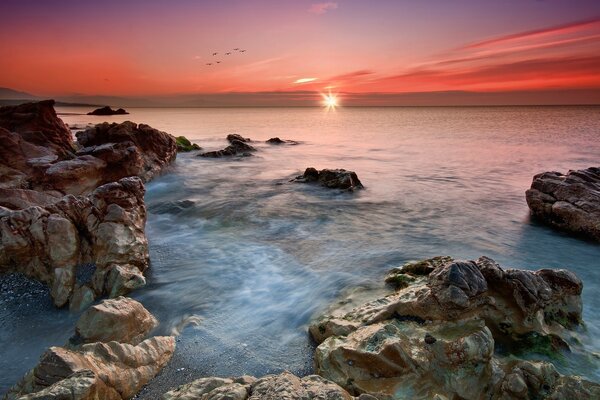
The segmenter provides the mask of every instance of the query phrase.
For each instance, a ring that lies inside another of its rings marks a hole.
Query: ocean
[[[358,288],[373,290],[383,289],[383,277],[388,270],[408,261],[446,254],[458,259],[475,259],[484,254],[507,268],[569,268],[583,280],[584,327],[580,333],[584,353],[575,352],[554,363],[560,372],[579,375],[600,383],[600,360],[589,355],[600,351],[600,245],[556,231],[531,219],[524,196],[535,174],[545,171],[562,171],[598,166],[600,159],[600,107],[506,107],[304,108],[216,108],[130,109],[130,115],[105,117],[83,115],[89,109],[58,107],[62,119],[70,125],[129,120],[187,137],[208,151],[226,147],[226,135],[234,132],[253,139],[258,150],[253,157],[226,159],[204,159],[192,153],[180,154],[168,172],[146,185],[147,229],[151,258],[147,286],[132,294],[162,321],[157,333],[181,332],[173,361],[150,386],[146,394],[202,376],[259,375],[287,370],[303,375],[311,372],[314,345],[307,334],[308,323],[344,294]],[[42,303],[27,308],[27,313],[15,313],[8,302],[0,313],[0,393],[5,391],[26,372],[49,345],[62,345],[73,332],[76,316]],[[351,193],[288,182],[308,167],[349,169],[356,172],[366,189]],[[298,145],[270,145],[263,142],[273,137],[298,141]],[[185,323],[199,318],[197,325]]]

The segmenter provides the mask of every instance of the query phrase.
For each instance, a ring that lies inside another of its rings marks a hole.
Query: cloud
[[[293,82],[295,84],[302,84],[312,82],[318,79],[319,78],[300,78]]]
[[[324,2],[322,3],[313,3],[308,10],[311,13],[319,15],[324,14],[329,10],[333,10],[338,8],[338,4],[335,2]]]

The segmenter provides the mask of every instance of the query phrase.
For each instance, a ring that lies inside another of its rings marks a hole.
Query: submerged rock
[[[146,283],[142,273],[148,265],[147,239],[144,234],[146,215],[143,184],[139,178],[132,177],[98,187],[88,196],[67,196],[52,204],[44,206],[34,206],[19,210],[0,209],[0,273],[19,272],[48,284],[51,288],[51,294],[57,307],[66,304],[76,290],[81,291],[83,286],[88,287],[87,301],[91,302],[96,297],[106,293],[114,297]],[[96,267],[91,280],[76,287],[77,266],[92,262]]]
[[[212,151],[199,154],[200,157],[215,158],[236,156],[240,156],[244,157],[253,155],[250,153],[256,151],[256,149],[250,145],[245,143],[251,139],[238,140],[240,139],[231,139],[230,136],[240,136],[239,135],[232,135],[228,135],[228,139],[231,144],[225,148],[221,150],[216,151]]]
[[[363,186],[355,172],[342,169],[326,169],[320,170],[310,167],[305,170],[303,175],[298,176],[291,181],[295,182],[306,183],[317,183],[328,188],[340,189],[352,191],[356,189],[362,189]]]
[[[127,111],[122,108],[116,109],[118,110],[113,110],[110,106],[107,106],[99,108],[87,113],[87,115],[96,115],[100,116],[117,115],[125,115],[129,114]]]
[[[490,258],[482,257],[475,261],[455,261],[448,257],[438,257],[405,265],[391,271],[386,280],[398,289],[385,297],[365,304],[345,313],[322,317],[310,326],[310,333],[319,345],[315,355],[316,372],[325,378],[334,381],[353,394],[368,393],[380,399],[389,399],[401,392],[414,399],[447,398],[478,399],[482,398],[499,399],[525,398],[521,393],[547,394],[548,398],[559,398],[564,393],[578,393],[588,400],[600,394],[600,385],[558,374],[549,363],[520,362],[519,367],[536,374],[524,372],[525,377],[515,370],[515,362],[495,357],[494,350],[498,343],[508,349],[540,353],[551,357],[568,348],[569,330],[581,322],[581,281],[569,271],[544,269],[538,271],[504,270]]]
[[[546,172],[534,176],[531,187],[526,193],[526,199],[533,216],[555,227],[593,240],[600,241],[600,168],[594,167],[583,170],[569,171],[566,175],[558,172]]]
[[[180,152],[187,152],[197,150],[201,150],[201,147],[198,145],[189,141],[190,140],[183,136],[177,136],[176,139],[177,151]]]
[[[288,372],[284,372],[278,375],[268,375],[259,379],[246,376],[235,378],[202,378],[181,386],[165,394],[162,400],[186,400],[201,399],[224,400],[306,400],[314,399],[327,400],[351,400],[355,398],[337,385],[319,376],[315,375],[299,378]]]
[[[267,140],[266,139],[266,143],[271,144],[277,145],[286,144],[295,145],[299,144],[299,142],[291,140],[285,140],[278,138],[280,137],[275,137]]]

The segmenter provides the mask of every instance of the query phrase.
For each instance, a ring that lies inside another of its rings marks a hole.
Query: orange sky
[[[328,91],[351,93],[392,93],[446,91],[495,91],[600,88],[600,17],[600,2],[545,2],[509,1],[500,8],[495,2],[469,1],[444,2],[364,1],[309,2],[297,1],[161,1],[91,2],[60,0],[55,2],[4,0],[0,6],[0,86],[46,96],[77,94],[135,96],[206,93],[290,91]],[[233,51],[237,46],[247,52]]]

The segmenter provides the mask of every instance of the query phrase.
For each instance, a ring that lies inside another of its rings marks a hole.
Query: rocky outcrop
[[[362,184],[358,178],[356,173],[352,171],[348,171],[344,169],[326,169],[320,170],[310,167],[305,170],[304,174],[296,177],[292,182],[309,183],[316,183],[327,188],[347,190],[351,191],[364,188]]]
[[[82,303],[89,304],[95,297],[105,294],[115,297],[144,284],[143,272],[148,264],[147,240],[144,234],[146,215],[143,184],[139,178],[131,177],[98,187],[88,196],[66,196],[57,202],[44,206],[33,206],[20,210],[0,209],[0,273],[11,272],[20,272],[46,283],[51,287],[51,293],[56,305],[61,306],[73,299],[72,307],[80,308]],[[87,264],[93,264],[91,273],[84,273]]]
[[[380,399],[392,399],[395,393],[408,393],[415,399],[445,398],[480,399],[520,399],[524,393],[547,393],[549,398],[559,398],[564,389],[591,399],[600,392],[600,385],[558,374],[549,363],[521,362],[522,374],[516,370],[516,363],[496,356],[494,350],[499,346],[509,351],[536,352],[550,357],[569,348],[570,329],[581,322],[581,281],[573,274],[564,270],[525,271],[502,268],[491,259],[483,257],[475,261],[455,261],[449,257],[438,257],[404,266],[391,271],[385,280],[398,289],[386,297],[367,303],[348,312],[322,317],[310,326],[310,333],[319,344],[315,356],[316,373],[337,383],[353,394],[368,393]]]
[[[235,134],[230,134],[227,138],[231,144],[225,148],[221,150],[216,151],[212,151],[199,154],[200,157],[212,158],[216,158],[236,156],[242,157],[251,156],[256,149],[252,146],[247,143],[251,139],[243,138],[239,135]]]
[[[546,172],[534,176],[531,187],[526,193],[526,199],[533,216],[546,223],[555,227],[593,240],[600,241],[600,168],[593,167],[583,170],[569,171],[566,175],[558,172]]]
[[[226,138],[228,142],[229,142],[232,144],[235,142],[243,142],[245,143],[253,141],[249,138],[245,138],[238,134],[228,134]]]
[[[275,137],[267,140],[266,139],[266,143],[276,145],[280,145],[284,144],[295,145],[299,144],[299,142],[291,140],[286,140],[278,138],[280,137]]]
[[[175,348],[175,341],[173,337],[158,337],[142,340],[156,324],[156,319],[136,301],[125,297],[112,300],[107,300],[84,313],[78,322],[75,336],[66,347],[52,347],[43,354],[37,366],[27,373],[23,379],[8,392],[4,399],[69,399],[88,400],[113,399],[118,400],[131,398],[162,369],[171,358]],[[92,339],[100,340],[93,343],[86,343]]]
[[[82,314],[77,323],[76,328],[76,333],[71,341],[75,343],[82,343],[105,342],[115,341],[128,343],[136,345],[146,338],[151,331],[158,326],[158,322],[155,317],[138,302],[130,298],[123,297],[119,297],[114,299],[107,299],[95,305],[90,307]]]
[[[122,108],[116,109],[118,110],[113,110],[110,106],[106,106],[94,110],[86,114],[89,115],[105,116],[114,115],[125,115],[129,114],[127,111]]]
[[[77,152],[78,157],[91,156],[104,162],[106,166],[101,172],[103,181],[113,181],[125,176],[138,176],[144,181],[148,181],[157,175],[176,158],[177,148],[176,140],[173,136],[144,124],[136,124],[129,121],[121,123],[102,123],[77,133],[77,141],[82,148]]]
[[[177,136],[176,139],[177,151],[180,152],[188,152],[196,150],[201,150],[200,146],[194,143],[190,142],[190,140],[183,136]]]
[[[287,371],[278,375],[269,375],[259,379],[252,377],[244,376],[236,378],[202,378],[168,392],[163,396],[163,400],[191,400],[195,399],[228,400],[308,400],[312,399],[329,400],[351,400],[355,398],[337,385],[320,377],[315,375],[299,378]]]

